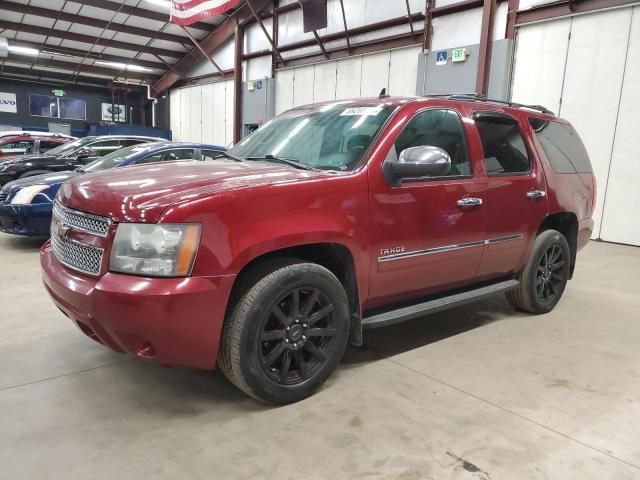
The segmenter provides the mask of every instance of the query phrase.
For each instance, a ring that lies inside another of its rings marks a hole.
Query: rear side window
[[[21,141],[16,141],[11,143],[7,143],[1,146],[0,147],[0,152],[7,155],[10,154],[14,155],[29,154],[33,153],[34,141],[32,140],[25,140]]]
[[[485,163],[488,175],[510,175],[527,173],[531,171],[531,161],[520,130],[516,121],[505,115],[493,115],[489,112],[477,112],[480,114],[475,116],[475,120],[482,142]]]
[[[591,173],[592,169],[587,152],[576,132],[571,125],[568,124],[534,118],[530,118],[529,121],[542,148],[554,171],[558,173]]]
[[[60,145],[62,142],[49,141],[41,140],[40,143],[40,153],[43,153],[48,151]]]

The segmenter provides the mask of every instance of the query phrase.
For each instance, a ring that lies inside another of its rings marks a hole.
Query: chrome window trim
[[[470,242],[449,245],[420,250],[380,256],[378,258],[379,263],[433,254],[448,252],[474,247],[482,246],[516,240],[523,238],[524,234],[515,234],[506,236]]]
[[[55,200],[53,208],[53,214],[61,221],[62,220],[56,211],[59,211],[63,213],[67,213],[71,215],[75,215],[106,223],[107,227],[105,232],[96,231],[96,230],[87,229],[77,225],[73,225],[63,222],[70,227],[77,231],[94,235],[104,238],[107,238],[112,222],[110,218],[91,214],[68,208],[56,201]]]

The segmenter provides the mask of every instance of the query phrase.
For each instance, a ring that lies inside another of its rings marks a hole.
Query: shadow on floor
[[[122,402],[138,404],[143,398],[146,405],[170,415],[186,416],[197,415],[210,409],[223,407],[232,411],[259,411],[272,408],[255,401],[233,387],[219,370],[213,372],[161,367],[149,362],[134,360],[122,364],[114,374],[121,378],[128,377],[124,382],[127,386],[125,398],[120,397]],[[348,347],[339,369],[353,369],[381,359],[407,352],[486,325],[499,320],[518,315],[502,296],[490,299],[385,328],[365,331],[365,346],[361,348]]]
[[[348,348],[342,361],[342,365],[351,367],[359,364],[390,357],[396,355],[437,342],[511,316],[519,315],[503,296],[497,295],[496,297],[419,318],[380,329],[364,330],[364,346],[359,348],[355,347]]]

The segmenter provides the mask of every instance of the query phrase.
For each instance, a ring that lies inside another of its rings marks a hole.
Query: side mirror
[[[383,166],[383,173],[388,183],[393,186],[399,186],[403,180],[408,179],[427,177],[439,177],[449,175],[451,168],[451,159],[448,153],[444,150],[438,147],[432,146],[417,146],[405,149],[400,154],[398,159],[393,161],[386,160]]]

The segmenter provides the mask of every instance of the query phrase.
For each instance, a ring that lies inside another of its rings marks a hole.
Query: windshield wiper
[[[244,159],[238,156],[233,155],[225,152],[220,152],[220,154],[213,159],[223,158],[227,158],[235,161],[240,162],[244,161]]]
[[[256,156],[246,157],[245,160],[250,160],[258,161],[262,160],[271,161],[288,165],[297,168],[305,170],[310,170],[317,171],[317,169],[306,164],[293,159],[282,157],[275,156],[271,154],[268,154],[263,156]]]

